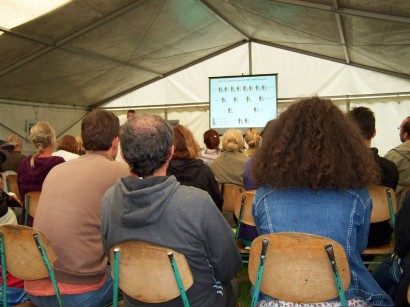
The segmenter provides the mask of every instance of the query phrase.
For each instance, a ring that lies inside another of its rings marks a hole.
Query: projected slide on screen
[[[276,118],[277,106],[277,74],[270,75],[259,75],[231,77],[210,77],[210,127],[221,133],[231,128],[247,128],[252,127],[259,128],[263,128],[269,120]]]

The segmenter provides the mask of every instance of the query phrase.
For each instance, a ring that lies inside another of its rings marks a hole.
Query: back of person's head
[[[132,172],[141,177],[146,177],[151,175],[165,164],[170,157],[173,143],[173,131],[163,118],[155,115],[137,115],[130,119],[122,126],[120,138],[122,153],[130,167]]]
[[[260,135],[259,131],[255,128],[248,128],[245,134],[245,140],[249,147],[252,148],[257,148],[259,144],[260,140]]]
[[[78,151],[78,144],[75,137],[71,135],[67,135],[63,136],[58,144],[57,149],[60,150],[64,150],[73,153],[77,153]]]
[[[135,116],[136,113],[135,110],[128,110],[127,113],[127,119],[129,119],[131,117]]]
[[[257,153],[252,169],[253,178],[258,186],[267,185],[277,188],[284,187],[309,187],[314,189],[330,187],[335,188],[350,188],[363,187],[369,184],[378,184],[379,176],[375,160],[371,152],[365,145],[359,129],[342,111],[329,100],[312,97],[292,105],[285,111],[271,124],[266,127],[261,149]]]
[[[194,137],[190,130],[185,127],[181,125],[175,125],[173,128],[173,135],[174,153],[173,158],[180,159],[197,159],[200,154],[199,147],[195,141]]]
[[[119,136],[120,126],[118,117],[112,112],[100,109],[96,109],[89,113],[83,120],[81,126],[81,134],[85,150],[90,151],[106,151],[110,149],[112,145],[112,141]]]
[[[211,130],[207,130],[204,134],[204,142],[207,148],[212,150],[214,149],[218,149],[220,143],[220,139],[218,134],[216,130],[210,129]]]
[[[35,166],[35,158],[40,154],[47,148],[50,147],[54,148],[56,144],[56,139],[55,132],[53,128],[48,121],[44,121],[38,122],[31,128],[29,138],[31,142],[35,147],[36,153],[32,155],[30,162],[31,167],[34,168]]]
[[[406,132],[410,138],[410,116],[406,118],[407,120],[401,127],[401,131],[402,133]]]
[[[236,129],[229,129],[223,134],[222,139],[222,151],[234,152],[237,151],[239,152],[242,151],[244,145],[243,144],[243,140],[242,135],[240,130]]]
[[[370,140],[374,135],[375,129],[375,118],[374,114],[369,108],[363,107],[356,107],[348,113],[349,117],[357,124],[366,140]]]
[[[7,139],[7,142],[14,145],[16,151],[17,150],[21,150],[22,146],[22,139],[18,136],[14,134],[10,135],[9,135]]]

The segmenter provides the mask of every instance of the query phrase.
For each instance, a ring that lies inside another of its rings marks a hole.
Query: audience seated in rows
[[[25,159],[25,155],[21,154],[22,148],[22,140],[19,136],[15,135],[10,135],[7,139],[7,143],[14,146],[14,149],[8,153],[6,161],[0,164],[0,172],[8,171],[12,171],[17,172],[19,164],[24,157]]]
[[[24,288],[24,281],[15,277],[7,272],[6,274],[7,296],[7,301],[9,306],[12,306],[23,303],[29,300],[29,298]],[[14,213],[8,206],[8,199],[4,192],[1,192],[0,197],[0,226],[5,225],[17,225],[17,221],[16,217]],[[0,162],[5,160],[5,156],[0,151]],[[1,298],[3,289],[0,286],[0,296]],[[0,284],[2,281],[2,276],[0,276]],[[0,141],[0,145],[3,141]],[[0,267],[1,270],[1,264]]]
[[[401,202],[401,194],[404,188],[410,186],[410,116],[405,118],[402,122],[400,126],[400,130],[399,134],[402,144],[391,150],[385,155],[385,158],[395,163],[397,167],[399,174],[399,180],[398,185],[396,191],[396,198],[399,205]]]
[[[205,163],[210,166],[214,160],[218,157],[221,151],[220,151],[219,147],[220,143],[220,139],[218,134],[216,130],[210,129],[205,132],[203,136],[206,147],[202,150],[201,154],[201,158],[204,162]]]
[[[212,170],[218,183],[231,183],[243,186],[243,181],[244,169],[245,165],[249,158],[244,155],[243,152],[244,147],[242,135],[240,130],[234,129],[229,129],[223,134],[222,139],[222,150],[221,154],[217,157],[211,165]]]
[[[33,155],[29,155],[22,160],[19,166],[17,174],[17,179],[19,192],[22,202],[24,203],[26,193],[34,191],[42,191],[43,182],[51,169],[57,165],[66,161],[61,157],[56,157],[52,156],[52,152],[54,151],[56,143],[55,131],[49,123],[45,121],[40,121],[31,128],[29,138],[36,151]],[[28,222],[28,226],[32,226],[33,220],[31,217]],[[22,218],[24,215],[24,209],[23,211]],[[68,180],[59,182],[66,182]]]
[[[294,104],[281,114],[273,124],[269,126],[264,134],[262,146],[256,155],[252,170],[253,177],[258,188],[253,205],[253,212],[257,229],[259,234],[283,232],[301,232],[314,234],[330,238],[340,243],[346,251],[351,274],[351,283],[345,294],[349,305],[360,306],[395,306],[390,298],[378,285],[361,260],[361,255],[367,244],[372,202],[366,186],[380,182],[376,163],[371,151],[365,146],[359,128],[336,106],[329,100],[313,97]],[[260,303],[285,305],[290,302],[283,302],[262,293],[259,297]],[[340,302],[335,298],[325,306],[339,306]]]
[[[358,107],[350,111],[349,114],[350,118],[357,124],[364,138],[366,147],[370,148],[379,169],[380,175],[380,179],[379,184],[396,190],[399,178],[399,174],[396,165],[392,162],[378,155],[378,148],[371,148],[371,142],[376,134],[374,113],[370,109],[363,107]],[[371,223],[369,232],[368,247],[371,247],[386,244],[391,240],[391,235],[393,231],[389,221],[382,221],[384,222]]]
[[[187,293],[191,306],[235,306],[237,298],[237,286],[234,278],[241,266],[241,259],[235,243],[232,231],[206,192],[196,188],[180,185],[174,176],[166,177],[166,170],[174,154],[173,131],[162,118],[152,115],[137,115],[123,125],[121,135],[122,152],[131,169],[131,176],[121,179],[104,195],[101,212],[104,249],[108,257],[110,247],[125,241],[138,240],[167,247],[185,255],[193,275],[194,283]],[[150,304],[144,303],[124,295],[125,306],[150,306]],[[170,301],[156,304],[154,306],[182,306],[181,296]]]
[[[223,199],[219,189],[218,184],[210,167],[204,163],[200,158],[199,160],[200,151],[199,147],[195,141],[193,135],[188,129],[181,125],[177,125],[173,127],[173,137],[174,153],[167,169],[167,176],[174,175],[181,184],[188,186],[192,186],[208,192],[216,206],[222,211]]]
[[[62,157],[66,161],[67,161],[78,158],[79,157],[78,152],[78,144],[74,136],[70,135],[66,135],[61,138],[61,139],[57,146],[57,151],[52,153],[53,156],[58,156]]]
[[[248,148],[244,151],[245,155],[249,157],[253,157],[254,156],[259,145],[261,139],[259,131],[255,128],[248,128],[246,132],[244,137],[245,141],[248,146]]]
[[[128,167],[114,161],[117,153],[119,129],[119,119],[111,112],[103,110],[96,110],[89,113],[82,121],[81,130],[86,154],[80,157],[57,166],[51,170],[44,182],[34,224],[35,228],[47,235],[56,253],[58,259],[54,264],[54,270],[63,300],[64,306],[103,306],[111,301],[113,295],[112,284],[102,243],[100,227],[100,214],[101,200],[104,194],[119,178],[127,176],[129,172]],[[56,302],[55,293],[51,281],[47,279],[32,281],[25,281],[25,286],[33,303],[38,306],[54,306]]]

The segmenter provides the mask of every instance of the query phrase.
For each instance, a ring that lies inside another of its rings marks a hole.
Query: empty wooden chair
[[[235,210],[235,203],[239,194],[240,194],[245,190],[244,187],[235,184],[229,183],[220,183],[219,186],[222,195],[224,200],[222,210],[222,212],[229,225],[233,228],[237,226],[233,218],[233,214],[232,214]]]
[[[280,300],[297,303],[311,303],[327,301],[339,297],[342,306],[347,306],[344,292],[350,284],[350,272],[347,258],[343,247],[337,242],[329,238],[303,233],[285,232],[259,236],[252,242],[248,271],[249,277],[255,288],[251,306],[256,306],[259,294],[259,290],[265,294]]]
[[[395,214],[397,210],[397,205],[395,193],[393,189],[383,186],[378,186],[369,186],[368,188],[373,204],[373,209],[372,209],[370,222],[373,223],[391,220],[393,227],[395,223]],[[366,248],[363,254],[368,255],[386,255],[390,254],[394,252],[394,244],[390,242],[381,246]]]
[[[145,242],[137,241],[128,241],[116,245],[110,248],[110,258],[113,263],[111,267],[111,273],[114,278],[114,297],[113,306],[116,307],[118,298],[118,287],[127,295],[136,300],[149,303],[162,303],[177,298],[179,295],[185,307],[190,306],[185,291],[191,287],[193,283],[193,277],[188,263],[184,255],[167,248]]]
[[[25,194],[25,208],[24,225],[27,225],[28,221],[28,217],[29,215],[34,218],[35,216],[39,201],[41,193],[42,192],[37,191],[33,191]]]
[[[59,306],[63,306],[59,289],[52,269],[52,265],[57,258],[53,249],[47,237],[39,231],[29,227],[18,225],[4,225],[0,227],[0,252],[2,269],[3,285],[4,290],[6,286],[6,271],[18,278],[24,280],[35,280],[50,277],[54,287]],[[3,291],[3,296],[2,298],[3,306],[7,306],[7,291]]]

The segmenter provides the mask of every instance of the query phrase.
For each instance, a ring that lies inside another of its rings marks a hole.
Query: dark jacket
[[[380,179],[380,185],[386,186],[396,190],[399,178],[399,174],[396,165],[391,161],[379,156],[377,148],[371,148],[376,162],[378,163],[381,178]],[[368,244],[369,247],[381,245],[386,243],[390,241],[393,230],[388,220],[377,223],[372,223],[370,226]]]
[[[209,195],[200,189],[181,185],[174,176],[168,177],[154,177],[143,179],[131,177],[119,179],[116,184],[106,192],[102,200],[101,219],[102,240],[105,252],[109,257],[109,248],[115,244],[131,240],[139,240],[170,248],[185,255],[193,275],[194,283],[187,293],[191,306],[210,307],[224,306],[224,297],[220,291],[221,287],[235,277],[241,266],[241,259],[237,249],[232,231],[222,215],[214,205]],[[126,306],[152,306],[149,304],[139,302],[125,296]],[[164,303],[155,304],[155,306],[181,306],[181,297]]]
[[[169,176],[174,175],[179,182],[183,185],[188,186],[192,186],[208,192],[214,202],[221,212],[223,203],[223,198],[219,190],[217,181],[216,180],[214,174],[209,166],[204,163],[202,159],[174,159],[171,160],[167,170],[167,175]]]

